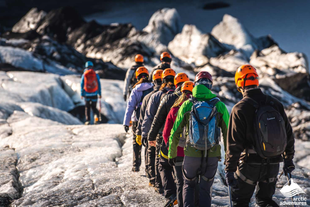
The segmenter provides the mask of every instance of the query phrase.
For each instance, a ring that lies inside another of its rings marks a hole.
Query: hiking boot
[[[99,119],[95,114],[94,123],[95,124],[99,123]]]
[[[176,194],[171,195],[166,197],[167,203],[166,201],[165,207],[171,207],[178,204],[178,203],[177,199]]]
[[[158,194],[163,194],[164,192],[163,188],[157,187],[155,187],[155,192],[160,193]]]
[[[91,122],[87,121],[86,120],[85,125],[89,125],[90,123]]]
[[[132,171],[135,172],[139,172],[139,167],[132,167]]]

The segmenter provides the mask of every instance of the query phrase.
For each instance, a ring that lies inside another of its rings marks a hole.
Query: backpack
[[[92,69],[87,70],[84,74],[84,90],[89,93],[93,93],[97,91],[98,89],[98,83],[97,76],[94,70]]]
[[[140,101],[137,106],[135,110],[136,114],[136,116],[139,120],[140,115],[140,111],[141,107],[144,97],[154,90],[152,86],[151,88],[148,89],[143,91],[142,94],[141,100]]]
[[[285,151],[287,143],[287,137],[285,125],[284,120],[281,114],[273,107],[274,103],[271,99],[267,94],[265,103],[260,104],[253,99],[249,97],[242,100],[249,103],[256,108],[254,119],[254,136],[255,140],[252,140],[253,145],[256,152],[259,156],[265,159],[271,158],[280,155]]]
[[[191,146],[199,150],[205,150],[205,152],[214,146],[219,143],[219,135],[216,123],[217,113],[216,103],[221,100],[216,97],[210,100],[206,101],[197,101],[193,96],[190,100],[193,104],[192,109],[190,113],[189,126],[189,132],[188,141]]]

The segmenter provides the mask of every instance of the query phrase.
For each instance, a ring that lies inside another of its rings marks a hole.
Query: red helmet
[[[205,71],[201,71],[196,75],[195,80],[196,83],[198,80],[205,78],[203,79],[207,79],[210,80],[213,84],[212,76],[209,72]]]

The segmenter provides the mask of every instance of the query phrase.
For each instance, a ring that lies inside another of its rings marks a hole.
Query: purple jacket
[[[128,101],[124,118],[123,125],[129,126],[130,122],[130,120],[135,121],[139,120],[138,119],[136,116],[135,111],[134,111],[138,105],[139,104],[140,104],[142,96],[143,96],[143,91],[148,90],[148,89],[153,87],[153,84],[151,83],[141,83],[134,88],[131,93]]]

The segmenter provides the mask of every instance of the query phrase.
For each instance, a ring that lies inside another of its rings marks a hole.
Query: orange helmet
[[[153,81],[158,79],[162,79],[162,75],[163,71],[162,69],[157,69],[153,74],[153,78],[152,76]]]
[[[191,93],[194,87],[194,83],[191,81],[185,81],[182,86],[181,91],[181,92],[186,91],[190,91]]]
[[[143,74],[146,74],[148,77],[149,73],[148,71],[145,67],[141,66],[143,67],[139,67],[136,71],[136,78],[138,79],[139,76]]]
[[[187,81],[189,81],[189,79],[186,73],[178,73],[175,77],[174,84],[177,85],[180,83]]]
[[[168,68],[164,70],[162,74],[162,79],[164,79],[169,76],[173,76],[173,78],[176,74],[174,70],[170,68]]]
[[[163,52],[160,56],[160,61],[163,62],[163,61],[166,62],[171,62],[172,58],[171,60],[171,55],[167,52]]]
[[[141,54],[137,54],[135,57],[135,62],[143,63],[144,61],[144,59],[142,55]]]
[[[243,88],[246,86],[256,85],[257,86],[259,85],[258,76],[258,75],[255,68],[251,65],[247,64],[245,65],[243,65],[238,68],[235,74],[235,83],[238,89]]]

